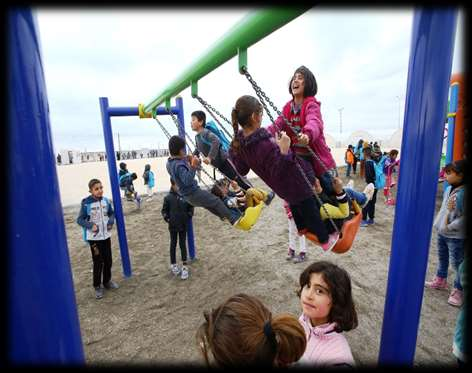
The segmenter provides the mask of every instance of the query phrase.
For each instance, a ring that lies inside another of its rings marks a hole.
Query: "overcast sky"
[[[213,43],[252,9],[246,8],[211,10],[156,8],[129,10],[112,9],[102,10],[36,8],[49,103],[54,149],[105,150],[98,97],[108,97],[111,106],[136,106],[140,103],[147,104]],[[337,138],[346,137],[356,130],[366,130],[380,138],[388,138],[396,129],[403,116],[413,12],[412,8],[350,9],[315,7],[248,49],[248,65],[250,73],[280,109],[291,98],[288,93],[288,83],[295,69],[301,65],[308,66],[318,81],[318,95],[326,132]],[[236,56],[199,81],[199,94],[228,117],[237,97],[246,94],[254,94],[246,78],[238,73]],[[152,119],[143,120],[128,117],[112,119],[116,151],[118,147],[117,136],[119,132],[121,148],[125,150],[131,149],[165,147],[168,140]],[[453,67],[453,72],[462,71],[463,14],[461,10],[457,26]],[[189,88],[182,92],[187,130],[191,131],[189,124],[191,111],[202,109],[198,102],[192,99]],[[159,117],[173,135],[177,131],[169,117]],[[341,135],[339,108],[343,108]],[[263,124],[269,120],[265,114]]]

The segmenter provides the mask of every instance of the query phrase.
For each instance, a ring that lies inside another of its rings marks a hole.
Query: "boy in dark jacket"
[[[141,205],[141,198],[137,192],[134,188],[133,181],[137,179],[136,173],[132,173],[128,171],[126,163],[121,162],[119,166],[120,167],[119,174],[119,184],[121,189],[125,191],[125,196],[128,201],[134,201],[139,209]]]
[[[193,216],[194,211],[194,207],[188,203],[179,195],[177,186],[171,178],[171,189],[164,199],[163,206],[161,212],[164,219],[169,224],[170,239],[170,247],[171,269],[172,273],[177,276],[180,272],[182,280],[188,279],[187,257],[186,238],[188,220]],[[177,239],[179,240],[180,250],[181,250],[182,268],[180,269],[176,262],[176,251]]]
[[[376,198],[378,190],[376,186],[372,198],[362,210],[362,218],[361,227],[366,227],[366,226],[374,224]],[[368,147],[364,149],[365,169],[365,179],[367,184],[373,183],[375,187],[376,176],[375,173],[374,162],[372,158],[372,147]]]
[[[205,128],[206,120],[206,114],[202,111],[194,111],[191,115],[191,127],[193,131],[197,132],[197,135],[195,136],[196,148],[193,154],[197,156],[201,153],[204,155],[203,160],[204,164],[210,164],[219,170],[223,174],[231,180],[235,180],[242,189],[246,190],[250,188],[250,186],[235,170],[228,159],[228,153],[223,148],[218,137],[209,130]]]

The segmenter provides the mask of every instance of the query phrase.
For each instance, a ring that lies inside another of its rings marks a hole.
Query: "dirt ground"
[[[394,208],[385,205],[381,194],[376,205],[376,225],[360,229],[351,251],[344,254],[325,253],[308,241],[308,262],[297,264],[285,261],[288,242],[288,225],[281,198],[276,197],[270,206],[264,209],[260,219],[250,232],[242,232],[221,221],[202,208],[196,208],[194,219],[195,244],[198,260],[190,264],[190,278],[184,281],[171,275],[169,269],[169,231],[160,214],[164,193],[158,193],[138,211],[132,202],[124,202],[126,229],[133,272],[133,276],[128,279],[123,278],[116,228],[112,237],[113,260],[112,277],[121,285],[119,289],[106,292],[103,299],[95,300],[92,284],[92,263],[89,246],[81,239],[81,228],[75,223],[78,207],[68,207],[65,211],[65,221],[86,362],[94,365],[125,364],[167,365],[204,364],[194,339],[195,333],[203,319],[202,312],[216,306],[233,294],[243,292],[259,297],[274,313],[288,312],[298,316],[300,312],[299,300],[295,294],[299,275],[309,262],[322,259],[332,261],[346,269],[350,273],[360,326],[346,334],[358,366],[372,366],[377,364],[389,261]],[[452,341],[458,309],[447,304],[448,292],[425,289],[416,349],[415,366],[446,366],[456,363],[452,353]],[[433,231],[427,274],[428,278],[435,273],[437,261],[436,235]],[[362,190],[365,184],[360,178],[354,178],[356,189]],[[435,209],[439,208],[442,189],[440,184]],[[447,283],[452,284],[455,272],[451,270]],[[258,178],[254,185],[265,187]],[[111,192],[105,189],[105,194],[111,196]],[[176,257],[180,261],[180,250]]]

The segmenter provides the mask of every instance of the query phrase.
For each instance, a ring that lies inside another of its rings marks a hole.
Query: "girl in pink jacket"
[[[320,110],[321,103],[314,97],[317,92],[317,85],[316,80],[312,72],[304,66],[300,66],[295,72],[289,84],[289,92],[293,98],[283,107],[283,115],[288,119],[295,131],[288,127],[282,116],[278,117],[274,124],[271,124],[267,129],[273,136],[277,129],[285,131],[291,140],[292,150],[299,156],[307,160],[312,164],[315,174],[319,179],[324,190],[329,194],[333,194],[332,185],[332,177],[337,176],[336,164],[324,137],[324,126]],[[309,146],[319,159],[312,156],[306,148],[305,145]]]
[[[300,287],[297,293],[300,299],[303,312],[299,320],[305,331],[307,342],[306,350],[296,365],[312,365],[328,367],[354,366],[355,364],[348,342],[342,332],[351,330],[357,327],[358,321],[354,303],[352,298],[350,277],[346,271],[334,264],[327,261],[319,261],[311,264],[300,275],[299,283]]]

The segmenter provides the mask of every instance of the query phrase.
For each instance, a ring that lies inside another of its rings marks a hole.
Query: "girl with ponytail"
[[[315,199],[312,187],[315,183],[315,175],[311,164],[306,160],[297,158],[295,154],[290,148],[290,139],[284,131],[274,138],[266,129],[261,127],[262,117],[263,112],[261,103],[254,96],[246,95],[238,99],[232,111],[232,123],[234,135],[229,152],[230,159],[240,174],[245,175],[252,169],[277,195],[288,203],[298,230],[301,235],[308,231],[316,235],[324,251],[330,251],[337,241],[338,236],[335,232],[330,235],[320,216],[320,207]]]
[[[295,316],[288,314],[273,316],[260,300],[247,294],[235,294],[218,307],[210,312],[204,312],[205,320],[198,329],[196,337],[198,345],[207,365],[213,365],[219,368],[239,366],[254,366],[285,367],[299,360],[305,351],[306,343],[305,331]]]

